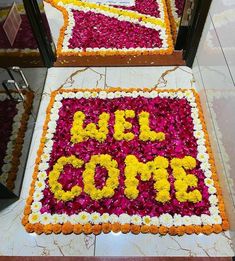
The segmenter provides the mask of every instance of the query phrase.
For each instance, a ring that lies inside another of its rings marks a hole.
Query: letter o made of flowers
[[[64,201],[69,201],[80,195],[82,191],[81,187],[77,185],[73,186],[71,190],[69,191],[64,191],[62,186],[58,181],[61,174],[65,165],[70,164],[75,168],[81,168],[84,163],[83,161],[79,159],[74,156],[67,156],[69,157],[61,156],[54,165],[52,171],[50,171],[49,176],[49,185],[52,192],[53,192],[56,199]]]
[[[90,196],[92,200],[99,200],[103,198],[110,198],[114,195],[115,191],[114,191],[119,185],[119,178],[120,170],[119,172],[117,161],[112,159],[110,155],[106,154],[103,154],[99,155],[93,155],[88,163],[85,164],[85,169],[83,173],[84,191],[86,193]],[[97,189],[95,183],[95,175],[96,167],[99,165],[107,169],[108,173],[108,177],[105,184],[102,189]]]

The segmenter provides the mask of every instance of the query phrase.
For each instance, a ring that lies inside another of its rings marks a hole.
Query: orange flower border
[[[24,111],[21,118],[20,123],[19,131],[15,140],[14,147],[12,155],[11,168],[8,173],[7,182],[6,180],[6,185],[9,190],[13,190],[15,186],[15,180],[17,176],[18,169],[20,165],[20,159],[24,142],[25,133],[27,129],[28,120],[29,118],[32,106],[34,95],[32,92],[28,92],[24,91],[23,93],[26,98],[27,99],[23,102],[24,110]],[[2,92],[0,92],[0,93],[4,93]]]
[[[62,12],[64,20],[64,24],[60,30],[60,34],[58,39],[57,48],[57,57],[70,56],[104,56],[125,55],[150,55],[154,54],[163,55],[170,55],[174,52],[174,47],[171,33],[171,29],[170,20],[168,16],[168,10],[166,0],[162,0],[164,9],[164,18],[165,16],[164,22],[166,26],[167,39],[168,49],[166,50],[154,50],[148,51],[150,50],[142,51],[126,51],[118,50],[111,51],[109,50],[105,51],[101,51],[85,52],[87,51],[80,52],[76,52],[78,53],[67,51],[63,51],[63,45],[65,34],[65,32],[68,26],[69,22],[69,16],[67,11],[65,7],[59,6],[55,0],[43,0],[46,2],[50,4],[57,9]]]
[[[164,235],[168,234],[173,236],[176,235],[181,236],[185,234],[198,234],[202,233],[208,235],[215,232],[216,234],[229,229],[229,224],[222,196],[222,191],[220,187],[216,170],[215,163],[211,147],[201,104],[199,96],[194,89],[164,89],[160,90],[156,88],[150,89],[146,88],[142,89],[132,88],[127,89],[117,88],[110,88],[106,90],[106,92],[111,92],[122,91],[127,92],[140,91],[149,92],[155,90],[158,92],[171,92],[191,90],[194,94],[199,112],[199,117],[201,121],[206,141],[206,146],[209,156],[209,163],[211,164],[212,178],[213,179],[215,188],[217,189],[218,205],[222,221],[222,225],[205,225],[197,226],[193,225],[185,226],[173,226],[169,228],[164,226],[144,225],[138,225],[114,223],[115,224],[106,223],[95,225],[89,223],[84,225],[78,224],[73,225],[72,223],[68,222],[61,224],[53,224],[43,225],[40,223],[33,224],[29,223],[29,216],[31,212],[31,205],[33,201],[32,197],[35,190],[35,183],[37,179],[38,167],[43,150],[47,128],[50,118],[50,112],[54,103],[56,94],[66,92],[76,92],[81,91],[98,92],[104,89],[60,89],[52,92],[50,101],[46,113],[46,117],[43,128],[43,133],[40,142],[40,146],[37,153],[37,157],[33,174],[32,181],[29,192],[29,196],[26,201],[26,205],[24,211],[24,215],[22,219],[22,224],[25,228],[27,232],[41,234],[43,233],[48,234],[52,233],[57,234],[61,233],[65,234],[69,234],[73,233],[78,234],[84,233],[85,234],[93,234],[97,235],[101,233],[108,233],[112,231],[115,233],[119,232],[126,233],[130,232],[134,234],[147,233]]]

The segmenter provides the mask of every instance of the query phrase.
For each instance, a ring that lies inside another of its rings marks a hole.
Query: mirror
[[[185,2],[187,2],[187,0],[166,0],[168,12],[168,14],[170,22],[172,35],[174,43],[175,44],[177,40],[178,33],[182,18],[184,12]]]
[[[19,67],[12,67],[7,69],[0,68],[0,151],[0,210],[19,198],[21,190],[28,155],[37,114],[47,72],[47,68],[30,68],[21,70]]]

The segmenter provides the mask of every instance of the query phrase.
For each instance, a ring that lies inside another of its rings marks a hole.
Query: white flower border
[[[10,169],[11,171],[12,164],[13,152],[15,148],[14,143],[18,135],[21,125],[21,123],[22,117],[25,111],[23,104],[23,102],[19,102],[16,106],[17,112],[13,119],[12,130],[7,144],[7,148],[3,162],[4,162],[1,168],[0,183],[4,184],[5,186],[7,183],[8,176]],[[0,101],[3,101],[10,98],[4,93],[0,93]],[[17,94],[13,93],[11,94],[13,98],[17,98],[20,96]]]
[[[103,51],[123,51],[128,52],[137,51],[141,52],[142,51],[167,50],[169,48],[168,41],[168,36],[166,27],[159,26],[149,23],[135,19],[120,15],[105,11],[98,9],[91,9],[87,7],[78,6],[73,4],[64,4],[61,2],[59,2],[58,5],[66,9],[68,13],[68,25],[65,31],[64,36],[62,47],[62,52],[73,52],[75,53],[84,51],[84,49],[80,48],[75,48],[73,49],[69,48],[69,41],[71,38],[75,24],[74,14],[73,16],[72,10],[87,12],[92,11],[92,12],[101,14],[118,19],[120,21],[126,21],[159,31],[160,31],[160,38],[162,41],[162,47],[160,48],[119,48],[121,49],[115,48],[86,48],[85,50],[86,52]],[[160,16],[159,18],[155,19],[165,21],[165,17],[164,6],[162,0],[158,0]],[[144,16],[154,18],[156,18],[152,16],[143,14]],[[130,12],[136,13],[135,11],[127,10]]]
[[[126,91],[108,92],[103,90],[99,92],[80,91],[76,92],[68,92],[60,93],[55,96],[55,101],[51,110],[50,119],[48,126],[46,137],[47,140],[43,149],[43,154],[41,157],[41,162],[39,165],[39,170],[35,187],[35,191],[33,195],[33,202],[31,206],[32,213],[29,216],[29,222],[33,224],[39,222],[43,224],[53,223],[52,224],[68,222],[75,224],[79,223],[82,224],[89,223],[96,224],[104,222],[108,222],[113,223],[118,222],[122,224],[128,223],[140,225],[142,224],[153,225],[162,225],[168,227],[186,225],[205,225],[222,224],[222,220],[218,206],[218,199],[216,194],[216,190],[213,179],[211,179],[212,174],[211,170],[211,166],[209,162],[209,155],[207,152],[205,136],[199,116],[199,112],[194,94],[191,90],[168,92],[158,92],[154,90],[147,92],[142,91],[124,92]],[[194,135],[197,140],[198,148],[198,153],[197,158],[201,163],[201,168],[206,176],[205,180],[205,184],[208,188],[209,194],[210,210],[210,215],[203,214],[199,216],[194,215],[190,216],[182,216],[178,214],[172,216],[169,214],[163,214],[158,217],[153,217],[147,216],[141,217],[138,215],[131,216],[127,214],[122,214],[118,216],[114,214],[110,215],[107,212],[102,215],[96,212],[91,214],[83,211],[78,214],[75,214],[70,216],[66,214],[55,214],[51,215],[46,213],[42,214],[40,212],[42,205],[40,201],[43,197],[43,193],[42,192],[45,187],[45,180],[48,178],[46,172],[45,172],[49,166],[49,160],[53,145],[53,137],[57,126],[56,122],[59,118],[58,113],[62,105],[62,100],[68,98],[89,98],[112,99],[122,97],[131,97],[135,98],[139,96],[150,98],[160,97],[162,98],[179,99],[186,98],[191,107],[191,114],[194,126]]]
[[[177,9],[175,2],[177,0],[168,0],[170,1],[171,9],[172,14],[176,24],[177,29],[178,31],[178,27],[180,23],[181,17],[178,16]]]

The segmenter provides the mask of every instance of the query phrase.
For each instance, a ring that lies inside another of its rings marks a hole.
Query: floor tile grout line
[[[96,256],[96,240],[97,236],[95,235],[94,247],[94,251],[93,256]]]
[[[107,84],[107,67],[105,67],[105,73],[104,86],[104,90],[106,88]]]

